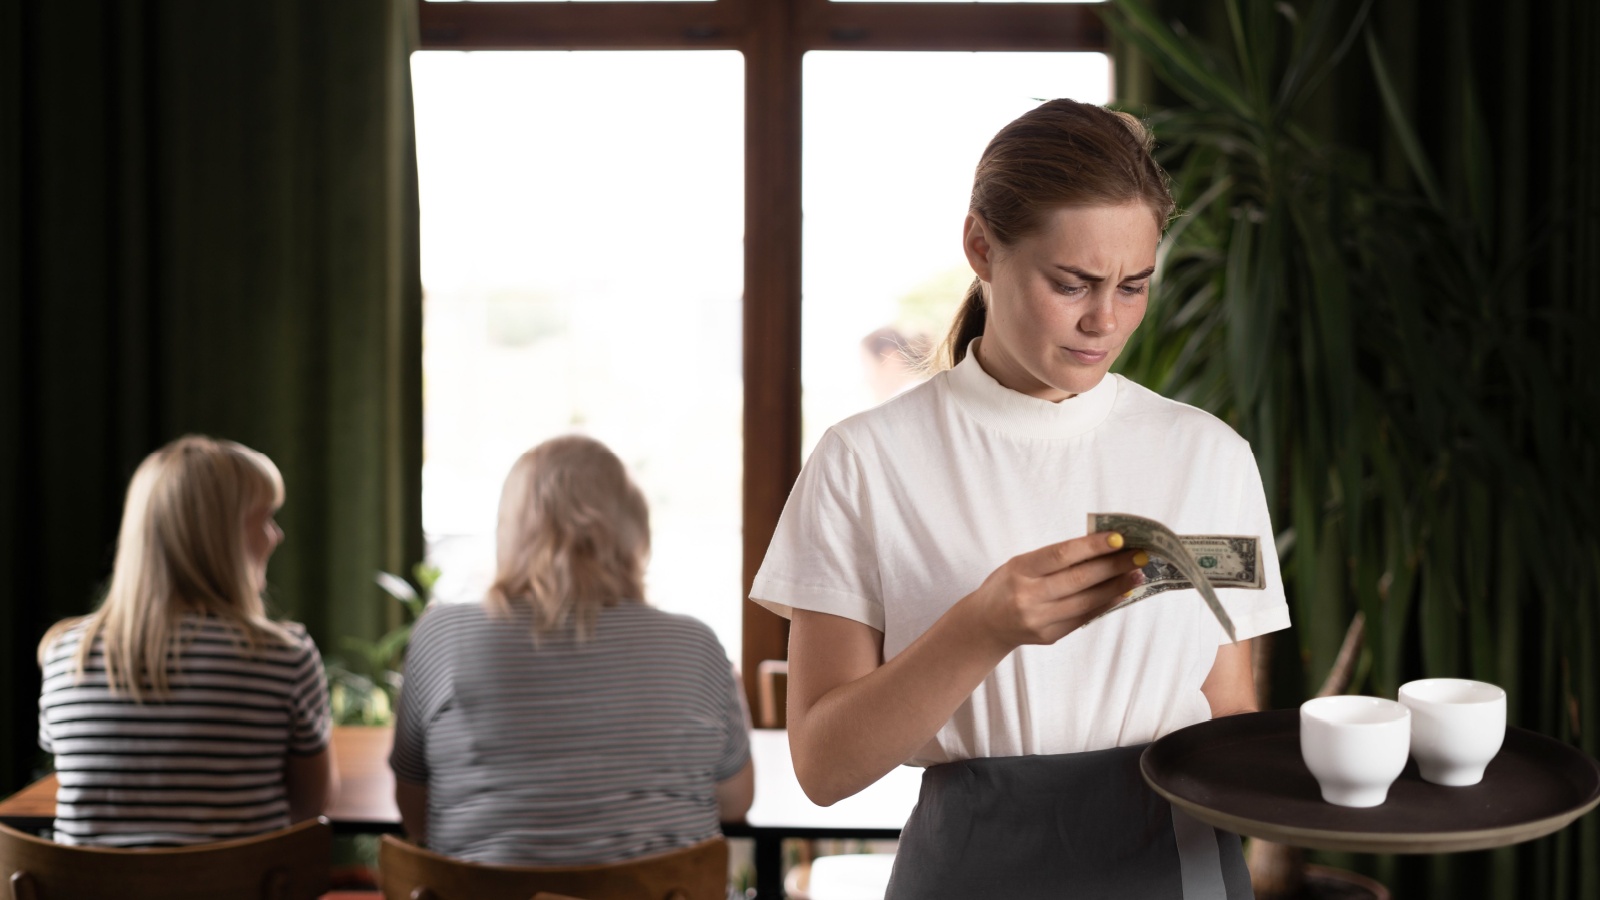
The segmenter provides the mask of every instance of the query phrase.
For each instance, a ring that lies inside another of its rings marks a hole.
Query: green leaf
[[[1182,40],[1150,11],[1136,0],[1114,0],[1114,6],[1102,12],[1102,19],[1118,37],[1133,45],[1153,67],[1166,76],[1163,80],[1196,104],[1223,106],[1239,116],[1250,116],[1250,108],[1233,86],[1209,68],[1193,44]]]
[[[401,654],[408,644],[412,631],[412,626],[407,625],[395,629],[383,636],[377,644],[373,651],[373,657],[378,660],[383,669],[389,669],[394,668]]]
[[[1424,193],[1435,208],[1441,209],[1445,208],[1437,182],[1420,142],[1405,116],[1401,101],[1390,77],[1376,37],[1372,30],[1368,29],[1365,34],[1370,63],[1390,124]]]
[[[374,674],[383,668],[384,662],[375,643],[364,639],[351,636],[345,636],[340,638],[340,646],[354,654],[359,658],[364,672],[368,674]]]
[[[399,576],[386,572],[377,572],[374,578],[375,582],[386,592],[397,600],[406,601],[418,599],[418,595],[412,585]]]
[[[1226,0],[1225,5],[1230,28],[1234,39],[1235,51],[1239,61],[1240,74],[1245,85],[1254,85],[1265,77],[1260,70],[1265,64],[1264,60],[1256,61],[1254,50],[1257,41],[1247,35],[1240,11],[1238,0]]]
[[[438,566],[424,560],[414,565],[412,569],[413,580],[421,588],[421,592],[425,595],[431,595],[434,588],[442,574],[441,570]]]
[[[1364,0],[1347,24],[1344,36],[1331,52],[1319,59],[1320,37],[1333,31],[1332,19],[1335,12],[1343,8],[1343,4],[1329,0],[1320,0],[1310,17],[1312,24],[1307,28],[1318,40],[1305,48],[1303,57],[1298,53],[1294,56],[1301,66],[1310,70],[1304,78],[1294,77],[1286,76],[1280,91],[1278,114],[1286,121],[1310,98],[1327,78],[1344,62],[1358,34],[1362,33],[1367,22],[1374,0]],[[1291,73],[1296,64],[1291,61]]]
[[[1251,291],[1252,282],[1259,281],[1255,266],[1256,258],[1252,251],[1254,232],[1245,213],[1235,218],[1232,238],[1227,249],[1227,263],[1224,278],[1224,301],[1230,324],[1227,334],[1228,354],[1236,404],[1250,419],[1263,386],[1265,343],[1265,324]]]

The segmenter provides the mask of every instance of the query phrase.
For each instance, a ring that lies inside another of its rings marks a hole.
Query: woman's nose
[[[1091,306],[1085,310],[1079,327],[1087,333],[1096,335],[1113,333],[1117,326],[1113,305],[1109,297],[1105,296],[1095,296]]]

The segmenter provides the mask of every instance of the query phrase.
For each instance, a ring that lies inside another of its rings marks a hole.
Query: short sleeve
[[[1276,546],[1275,532],[1271,522],[1261,477],[1248,443],[1240,439],[1241,450],[1234,465],[1234,490],[1238,505],[1234,519],[1239,534],[1258,537],[1265,587],[1261,590],[1219,589],[1218,595],[1234,624],[1237,639],[1242,640],[1290,627],[1290,619]],[[1228,639],[1218,623],[1215,630],[1218,643],[1227,643]]]
[[[50,732],[49,722],[41,701],[38,726],[38,744],[41,750],[47,753],[54,753],[53,739]]]
[[[721,694],[724,699],[724,727],[725,735],[723,749],[714,770],[714,779],[718,782],[726,781],[739,773],[750,758],[750,715],[743,691],[730,664],[721,667]]]
[[[297,636],[302,640],[301,653],[296,669],[290,702],[291,722],[289,753],[306,757],[321,752],[330,745],[332,726],[327,683],[320,653],[310,635],[301,631]]]
[[[56,638],[47,648],[41,672],[42,680],[39,700],[38,745],[44,752],[54,754],[54,738],[51,731],[50,718],[47,712],[52,689],[52,675],[59,675],[64,663],[69,665],[76,644],[67,640],[68,634]]]
[[[828,613],[858,621],[882,632],[885,626],[881,586],[864,472],[860,459],[836,428],[820,440],[792,489],[751,590],[751,600],[788,619],[796,608]]]
[[[395,716],[394,741],[389,763],[397,779],[414,784],[428,783],[427,745],[429,725],[454,695],[449,663],[450,643],[450,607],[434,606],[416,623],[406,653],[402,684]]]

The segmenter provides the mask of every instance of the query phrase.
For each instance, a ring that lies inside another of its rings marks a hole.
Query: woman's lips
[[[1108,351],[1102,350],[1098,351],[1082,350],[1069,348],[1065,348],[1078,362],[1086,364],[1093,364],[1101,362],[1106,358]]]

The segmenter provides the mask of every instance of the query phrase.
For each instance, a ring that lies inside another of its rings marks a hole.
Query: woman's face
[[[1005,247],[991,237],[986,222],[972,215],[967,218],[964,245],[970,263],[987,288],[988,310],[977,359],[989,375],[1008,388],[1046,400],[1059,401],[1090,390],[1100,382],[1144,317],[1160,234],[1154,214],[1147,205],[1138,202],[1116,206],[1061,207],[1047,217],[1037,232]]]
[[[267,560],[285,536],[275,520],[276,507],[270,505],[260,505],[247,512],[245,518],[245,546],[257,589],[264,589]]]

